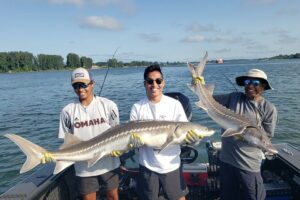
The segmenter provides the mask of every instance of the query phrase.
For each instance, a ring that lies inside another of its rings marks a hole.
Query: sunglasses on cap
[[[151,85],[155,83],[154,82],[155,80],[156,84],[160,85],[163,81],[163,79],[162,78],[158,78],[154,80],[149,78],[148,78],[145,80],[147,84]]]
[[[76,83],[72,84],[72,87],[76,90],[77,90],[81,88],[86,89],[91,83],[91,82],[87,84],[83,83]]]
[[[261,81],[259,80],[250,80],[246,79],[245,81],[244,79],[244,85],[247,86],[251,84],[255,86],[259,86],[261,83]]]

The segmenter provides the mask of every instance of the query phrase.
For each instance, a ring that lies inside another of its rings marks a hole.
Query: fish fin
[[[187,84],[187,87],[194,93],[196,93],[195,89],[195,85],[191,84]]]
[[[187,62],[188,69],[189,69],[193,77],[196,77],[197,76],[195,66],[191,63]]]
[[[79,138],[74,135],[70,133],[66,133],[65,135],[64,142],[59,148],[60,150],[63,149],[64,149],[71,146],[78,144],[82,142]]]
[[[170,136],[169,136],[166,141],[158,151],[158,153],[159,153],[170,145],[174,143],[173,138],[174,140],[173,136],[174,135]]]
[[[55,167],[53,174],[57,174],[64,170],[65,169],[73,164],[74,164],[74,162],[68,161],[57,161]]]
[[[26,156],[26,160],[22,167],[20,171],[20,173],[24,173],[32,169],[41,163],[42,155],[46,152],[48,152],[45,149],[39,146],[20,136],[13,134],[5,134],[4,136],[8,138],[18,145],[19,147],[23,152]]]
[[[88,168],[91,167],[96,163],[97,163],[97,161],[101,159],[101,158],[105,156],[106,155],[102,153],[98,153],[100,154],[97,154],[91,159],[87,161],[88,163]]]
[[[206,85],[204,86],[207,91],[209,94],[209,95],[213,96],[213,94],[215,86],[213,84],[211,85]]]
[[[187,85],[190,90],[195,93],[196,93],[195,90],[195,84],[196,86],[195,81],[194,83],[196,77],[197,77],[195,66],[191,63],[186,62],[188,63],[187,64],[188,68],[192,75],[192,79],[191,84],[189,84]]]
[[[278,154],[278,151],[271,143],[267,145],[263,148],[263,151],[265,151],[265,155],[267,156],[274,155]]]
[[[235,136],[240,137],[246,128],[247,127],[242,127],[237,130],[231,129],[226,129],[222,135],[222,137],[228,137]]]
[[[269,153],[271,153],[266,155],[274,154],[272,155],[278,154],[278,150],[271,144],[270,144],[266,146],[265,151],[267,151]]]
[[[202,76],[203,71],[207,61],[208,55],[208,53],[206,52],[204,57],[203,57],[201,61],[195,69],[197,77],[198,76]]]
[[[201,108],[207,112],[208,111],[206,107],[200,99],[199,101],[195,103],[196,105],[197,106]]]

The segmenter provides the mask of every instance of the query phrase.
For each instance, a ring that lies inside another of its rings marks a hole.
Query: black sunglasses
[[[72,84],[72,87],[76,90],[80,89],[81,88],[85,89],[89,86],[91,82],[87,84],[83,83],[76,83]]]
[[[245,87],[246,86],[252,84],[255,86],[259,86],[261,83],[261,81],[259,80],[249,80],[248,79],[244,80]]]
[[[163,81],[163,79],[162,78],[158,78],[154,80],[149,78],[148,77],[145,81],[147,82],[145,83],[152,85],[154,82],[155,80],[156,84],[160,85]]]

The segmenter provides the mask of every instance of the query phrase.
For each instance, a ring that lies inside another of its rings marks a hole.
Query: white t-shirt
[[[112,101],[108,99],[100,97],[95,96],[92,101],[87,107],[83,107],[83,106],[79,101],[71,103],[64,107],[60,115],[59,138],[64,138],[66,133],[71,133],[83,141],[86,141],[99,135],[111,127],[119,124],[119,115],[117,105]],[[77,162],[74,164],[76,173],[76,175],[82,177],[95,176],[103,174],[116,168],[120,166],[119,158],[114,158],[109,156],[101,159],[96,164],[89,168],[87,162]]]
[[[167,96],[163,95],[161,101],[158,103],[153,103],[146,98],[141,100],[133,105],[130,116],[130,121],[139,120],[148,120],[171,121],[180,121],[184,122],[188,121],[187,117],[181,104],[179,101]],[[180,165],[180,145],[170,145],[165,149],[158,153],[158,151],[148,147],[141,147],[139,150],[139,163],[152,171],[162,174],[170,172],[176,170]]]

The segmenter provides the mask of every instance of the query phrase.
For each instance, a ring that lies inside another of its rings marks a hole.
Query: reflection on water
[[[62,141],[57,140],[59,116],[61,109],[75,97],[72,87],[70,85],[70,71],[44,72],[9,74],[0,74],[1,95],[0,114],[0,149],[0,193],[2,193],[17,182],[30,175],[34,170],[23,175],[19,175],[19,171],[25,159],[24,155],[15,144],[1,136],[7,133],[15,133],[24,137],[50,150],[56,149]],[[283,60],[281,61],[261,61],[226,63],[220,65],[208,64],[204,73],[207,84],[215,84],[215,93],[219,94],[234,91],[236,86],[229,82],[234,82],[235,76],[240,75],[252,68],[260,68],[266,72],[271,83],[275,90],[266,92],[265,95],[267,99],[274,103],[278,110],[279,116],[279,120],[273,143],[286,142],[299,146],[300,142],[300,113],[299,104],[300,84],[298,76],[300,73],[300,61],[296,60]],[[121,122],[126,122],[129,118],[129,112],[133,103],[137,101],[145,95],[143,84],[143,74],[144,68],[124,68],[110,70],[101,95],[116,102],[119,108]],[[186,84],[190,82],[190,75],[185,65],[178,67],[163,67],[166,83],[165,92],[179,91],[188,96],[193,103],[197,100],[196,96],[186,88]],[[215,129],[219,131],[219,127],[201,110],[193,104],[193,117],[192,121],[197,122]],[[95,93],[98,94],[100,90],[106,70],[100,69],[91,71],[97,83],[95,87]],[[199,147],[200,161],[206,160],[203,142]],[[220,139],[218,131],[211,139],[216,140]]]

